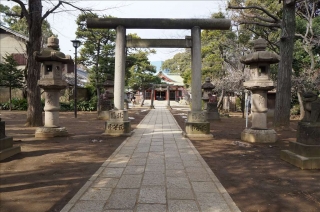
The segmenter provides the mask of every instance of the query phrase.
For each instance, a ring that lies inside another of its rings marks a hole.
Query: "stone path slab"
[[[182,132],[171,113],[166,108],[160,108],[151,111],[138,126],[133,135],[125,140],[119,147],[103,164],[61,211],[66,212],[118,212],[122,211],[131,212],[191,212],[195,211],[212,212],[236,212],[240,211],[227,192],[193,145],[190,140],[182,136]]]

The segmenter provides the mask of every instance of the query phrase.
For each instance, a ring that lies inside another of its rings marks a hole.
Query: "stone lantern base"
[[[101,120],[109,120],[110,118],[110,111],[98,111],[98,119]]]
[[[218,111],[217,105],[216,101],[215,103],[208,102],[210,103],[207,103],[207,119],[209,122],[212,121],[221,121],[219,112]]]
[[[185,132],[183,132],[183,136],[185,137],[194,138],[213,138],[213,136],[210,132],[210,124],[207,120],[207,113],[202,111],[195,112],[191,111],[189,111],[188,114],[188,118],[185,127]]]
[[[0,140],[0,161],[12,156],[16,154],[21,152],[21,147],[19,146],[13,146],[13,138],[11,137],[5,137],[1,139]]]
[[[266,130],[260,129],[253,129],[249,128],[251,129],[245,129],[241,134],[241,140],[244,141],[254,143],[275,143],[277,140],[277,135],[274,129],[264,129]]]
[[[299,122],[298,127],[297,138],[297,142],[289,142],[289,150],[281,150],[281,159],[298,167],[302,169],[320,169],[320,123]]]
[[[131,123],[129,119],[128,118],[128,111],[126,110],[109,110],[110,114],[109,121],[105,122],[105,132],[103,133],[104,135],[119,136],[131,136],[132,134],[131,127]]]
[[[64,137],[69,135],[65,127],[39,127],[36,129],[35,136],[37,138],[45,138],[60,137]]]

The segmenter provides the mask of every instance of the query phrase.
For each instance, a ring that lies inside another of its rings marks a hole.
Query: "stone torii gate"
[[[153,84],[152,86],[151,95],[151,99],[150,97],[151,102],[150,109],[154,109],[154,103],[155,91],[156,87],[161,87],[159,88],[166,87],[167,95],[168,96],[167,101],[167,109],[171,109],[170,102],[169,91],[170,93],[170,85],[172,84]]]
[[[171,19],[127,18],[96,18],[87,20],[87,27],[90,28],[116,29],[115,65],[114,94],[114,111],[111,111],[110,118],[106,125],[106,134],[115,135],[130,135],[131,128],[127,113],[124,109],[125,63],[126,58],[125,47],[156,48],[192,48],[191,54],[192,68],[191,80],[192,108],[188,115],[185,132],[185,135],[189,137],[201,137],[212,136],[210,133],[210,124],[207,120],[206,113],[202,111],[201,106],[201,59],[201,29],[214,30],[228,30],[232,22],[228,19]],[[144,39],[134,40],[130,39],[126,40],[126,29],[191,29],[191,36],[184,39]]]

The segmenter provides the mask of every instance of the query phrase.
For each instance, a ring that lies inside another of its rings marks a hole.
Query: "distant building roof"
[[[0,24],[0,29],[12,34],[23,39],[27,41],[29,41],[29,38],[26,36],[19,33],[4,26]]]
[[[166,82],[166,83],[180,86],[184,86],[183,79],[180,75],[181,74],[175,73],[168,73],[166,74],[161,71],[156,75],[160,78],[161,78],[162,82]]]
[[[88,73],[86,71],[79,69],[77,69],[77,85],[80,87],[85,87],[85,86],[89,81]],[[69,85],[74,85],[75,83],[75,77],[73,72],[71,73],[66,73],[65,75],[65,79]]]

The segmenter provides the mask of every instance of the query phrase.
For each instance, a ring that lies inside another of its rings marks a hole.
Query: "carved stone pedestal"
[[[207,104],[207,120],[210,121],[219,121],[221,120],[220,117],[217,106],[217,103],[213,103],[209,102]]]
[[[59,137],[63,137],[68,136],[68,132],[66,128],[64,127],[47,127],[43,126],[45,127],[38,127],[35,132],[35,137],[38,138],[46,138]]]
[[[131,136],[132,134],[131,127],[131,123],[129,119],[128,118],[128,111],[126,110],[111,110],[109,119],[106,123],[105,121],[105,133],[102,133],[106,135],[117,136]]]
[[[183,133],[183,136],[191,138],[212,138],[213,136],[210,132],[210,124],[207,120],[207,113],[202,111],[195,112],[189,111],[185,129],[187,130],[185,131],[187,132]]]
[[[59,92],[64,86],[65,82],[60,81],[60,85],[54,85],[54,82],[49,82],[52,80],[47,80],[49,85],[44,85],[43,80],[41,81],[40,82],[40,79],[38,84],[43,88],[44,88],[45,98],[45,105],[44,109],[45,113],[45,125],[42,127],[38,127],[35,132],[35,137],[38,138],[44,138],[61,137],[68,136],[68,132],[66,128],[59,125],[59,112],[60,108],[59,99]]]
[[[286,161],[302,169],[320,169],[320,123],[316,122],[315,123],[309,122],[299,122],[298,125],[297,138],[297,142],[289,142],[289,150],[281,150],[281,159]]]
[[[109,120],[110,118],[110,111],[98,111],[98,119],[103,120]]]
[[[0,120],[0,161],[5,159],[16,154],[21,152],[21,147],[19,146],[13,146],[13,139],[14,138],[5,136],[5,122],[1,121],[1,117]]]
[[[109,120],[110,118],[110,110],[112,110],[113,109],[112,102],[111,100],[106,100],[102,98],[101,97],[100,108],[98,112],[98,119],[103,120]],[[110,96],[111,96],[111,94],[113,99],[113,94],[108,93],[103,95],[108,95]],[[107,97],[110,98],[112,97]]]
[[[275,143],[277,140],[277,135],[274,129],[255,129],[249,128],[251,129],[245,129],[241,134],[241,140],[244,141],[254,143]]]

